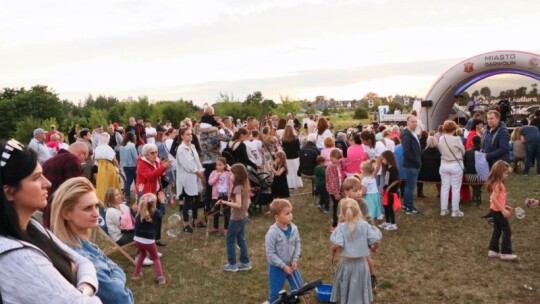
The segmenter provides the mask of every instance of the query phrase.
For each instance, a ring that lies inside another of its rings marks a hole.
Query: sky
[[[261,91],[265,97],[279,101],[281,97],[313,100],[318,94],[340,100],[361,98],[368,92],[376,92],[381,96],[404,94],[423,97],[442,73],[461,61],[482,53],[498,50],[518,50],[540,54],[540,42],[538,29],[540,0],[499,1],[381,0],[220,0],[177,1],[107,0],[80,1],[60,0],[40,1],[36,0],[14,1],[0,0],[0,87],[30,87],[37,84],[50,86],[61,98],[76,102],[83,100],[90,94],[112,96],[122,99],[147,95],[150,100],[192,100],[197,104],[214,103],[222,93],[241,100],[254,91]],[[522,76],[500,76],[480,82],[476,86],[490,86],[494,92],[502,85],[512,89],[535,82]]]

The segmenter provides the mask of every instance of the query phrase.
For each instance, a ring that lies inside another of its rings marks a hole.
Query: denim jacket
[[[92,261],[96,269],[98,281],[100,287],[97,293],[97,295],[104,304],[111,303],[125,303],[127,304],[134,303],[133,295],[130,289],[125,287],[126,281],[126,276],[122,269],[114,262],[104,255],[102,251],[94,244],[90,242],[81,240],[81,244],[82,248],[76,248],[72,247],[76,252]]]

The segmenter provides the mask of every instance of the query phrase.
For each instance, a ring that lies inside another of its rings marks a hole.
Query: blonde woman
[[[286,125],[282,138],[282,148],[286,155],[287,171],[287,182],[290,189],[302,188],[303,184],[302,179],[298,175],[298,171],[300,163],[299,159],[300,143],[298,138],[295,134],[294,129],[292,125]]]

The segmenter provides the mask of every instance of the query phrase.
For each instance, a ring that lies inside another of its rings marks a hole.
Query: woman
[[[361,163],[368,159],[368,157],[364,149],[360,135],[360,133],[354,133],[353,138],[354,144],[350,146],[347,150],[347,155],[345,172],[347,176],[351,176],[358,173],[361,173],[361,169],[360,167]]]
[[[172,155],[171,152],[172,143],[174,142],[174,138],[178,135],[178,130],[173,128],[169,128],[164,134],[166,138],[164,144],[164,146],[168,154],[168,159],[171,160],[171,167],[167,169],[167,173],[166,174],[170,183],[168,187],[167,192],[173,194],[173,187],[175,187],[176,179],[176,166],[175,155]],[[170,198],[170,204],[174,203],[174,199]]]
[[[385,145],[386,149],[391,151],[392,152],[396,151],[395,150],[395,145],[394,141],[390,138],[390,131],[387,129],[383,131],[382,134],[381,142]]]
[[[127,132],[124,137],[120,147],[120,164],[122,168],[126,178],[126,182],[124,186],[124,195],[127,201],[131,199],[131,186],[134,181],[136,177],[136,167],[138,155],[137,150],[135,146],[136,138],[135,134],[131,132]]]
[[[126,277],[122,269],[114,262],[104,255],[102,251],[94,244],[89,241],[90,230],[98,227],[99,213],[99,202],[93,186],[90,181],[83,177],[76,177],[68,180],[61,185],[55,193],[52,203],[51,212],[51,228],[54,234],[67,245],[81,255],[92,261],[96,269],[100,287],[96,295],[100,298],[103,303],[134,303],[132,292],[125,287]]]
[[[440,198],[441,212],[441,216],[445,216],[449,213],[448,208],[449,191],[452,189],[452,217],[463,217],[464,213],[459,210],[460,192],[464,170],[463,159],[463,155],[465,151],[463,143],[461,138],[453,135],[457,128],[456,123],[450,120],[446,120],[443,124],[442,129],[443,133],[440,138],[438,145],[441,156],[441,165],[439,170],[441,177],[441,193]]]
[[[249,158],[246,145],[245,145],[244,141],[248,139],[248,131],[244,128],[240,128],[234,135],[228,145],[232,150],[234,159],[239,163],[243,163],[246,167],[250,166],[255,169],[262,169],[264,165],[258,165],[253,162]]]
[[[52,184],[43,176],[41,166],[38,162],[36,153],[13,139],[5,143],[0,143],[0,184],[2,188],[0,199],[0,288],[1,299],[5,303],[49,303],[53,298],[55,303],[102,303],[94,294],[98,289],[98,282],[95,269],[92,262],[78,254],[67,246],[35,220],[31,218],[33,213],[47,206],[47,190]]]
[[[171,165],[171,160],[160,161],[158,155],[158,150],[156,144],[145,144],[141,151],[141,156],[137,162],[136,180],[137,190],[141,184],[142,186],[142,193],[144,194],[148,193],[157,194],[158,192],[163,190],[161,183],[161,177]],[[160,247],[166,245],[159,241],[161,237],[161,220],[155,225],[159,228],[156,234],[156,244]]]
[[[135,220],[133,215],[136,211],[137,203],[133,203],[133,212],[127,205],[123,203],[123,199],[121,194],[116,188],[109,188],[105,194],[105,198],[103,203],[106,209],[105,220],[108,234],[118,245],[122,246],[133,241],[134,235],[134,222]]]
[[[373,132],[367,131],[363,131],[361,134],[361,139],[364,146],[364,149],[369,159],[376,159],[376,177],[377,185],[379,189],[379,192],[382,196],[384,183],[382,172],[382,166],[381,168],[382,160],[381,155],[386,149],[385,145],[380,141],[376,141]]]
[[[522,127],[516,127],[511,134],[510,141],[510,146],[511,158],[515,167],[515,169],[519,169],[519,164],[520,162],[524,162],[526,158],[526,146],[521,140],[521,131]]]
[[[285,128],[287,124],[287,120],[282,118],[283,119],[279,119],[276,132],[276,135],[279,140],[282,140],[282,137],[285,130]]]
[[[286,155],[287,171],[287,182],[290,189],[302,188],[303,184],[302,179],[298,175],[298,171],[300,163],[299,159],[300,143],[298,139],[295,134],[294,127],[291,125],[287,125],[283,134],[282,141],[282,148]]]
[[[109,145],[110,135],[107,133],[103,133],[99,135],[99,141],[94,153],[94,157],[98,165],[98,169],[96,181],[96,194],[99,200],[103,201],[107,189],[112,187],[120,190],[117,168],[119,165],[114,150]]]
[[[182,128],[179,132],[179,137],[181,138],[182,142],[178,148],[176,156],[177,168],[176,190],[178,196],[182,196],[184,200],[184,205],[182,209],[184,224],[184,232],[189,234],[193,233],[193,229],[189,224],[189,211],[192,210],[193,222],[194,226],[202,227],[202,224],[198,222],[197,209],[193,206],[195,198],[197,197],[202,190],[202,184],[204,180],[204,169],[201,164],[195,147],[192,143],[192,136],[193,136],[191,128]]]
[[[422,165],[419,172],[418,180],[424,181],[439,182],[441,181],[441,177],[439,172],[439,168],[441,163],[441,154],[438,148],[438,143],[435,137],[431,136],[427,138],[426,144],[426,148],[421,153],[421,163]],[[423,194],[423,183],[418,183],[418,197],[425,197]]]
[[[482,120],[478,119],[473,119],[471,124],[471,128],[467,136],[467,137],[465,145],[465,149],[468,150],[472,148],[473,147],[472,140],[473,137],[476,136],[482,137],[483,135],[484,127],[484,123]]]
[[[324,139],[328,137],[333,137],[331,131],[329,130],[329,126],[327,121],[324,117],[320,117],[317,123],[317,133],[316,144],[320,151],[321,150],[325,147],[324,144]]]

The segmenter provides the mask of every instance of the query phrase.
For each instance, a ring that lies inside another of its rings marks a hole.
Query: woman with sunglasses
[[[43,176],[42,167],[38,162],[36,153],[13,139],[6,143],[0,143],[0,185],[2,189],[0,197],[0,302],[7,303],[46,303],[52,301],[56,303],[101,303],[100,299],[94,295],[98,289],[98,281],[96,275],[96,271],[92,262],[78,254],[63,243],[55,236],[38,222],[32,218],[34,212],[47,206],[47,190],[52,184]]]

